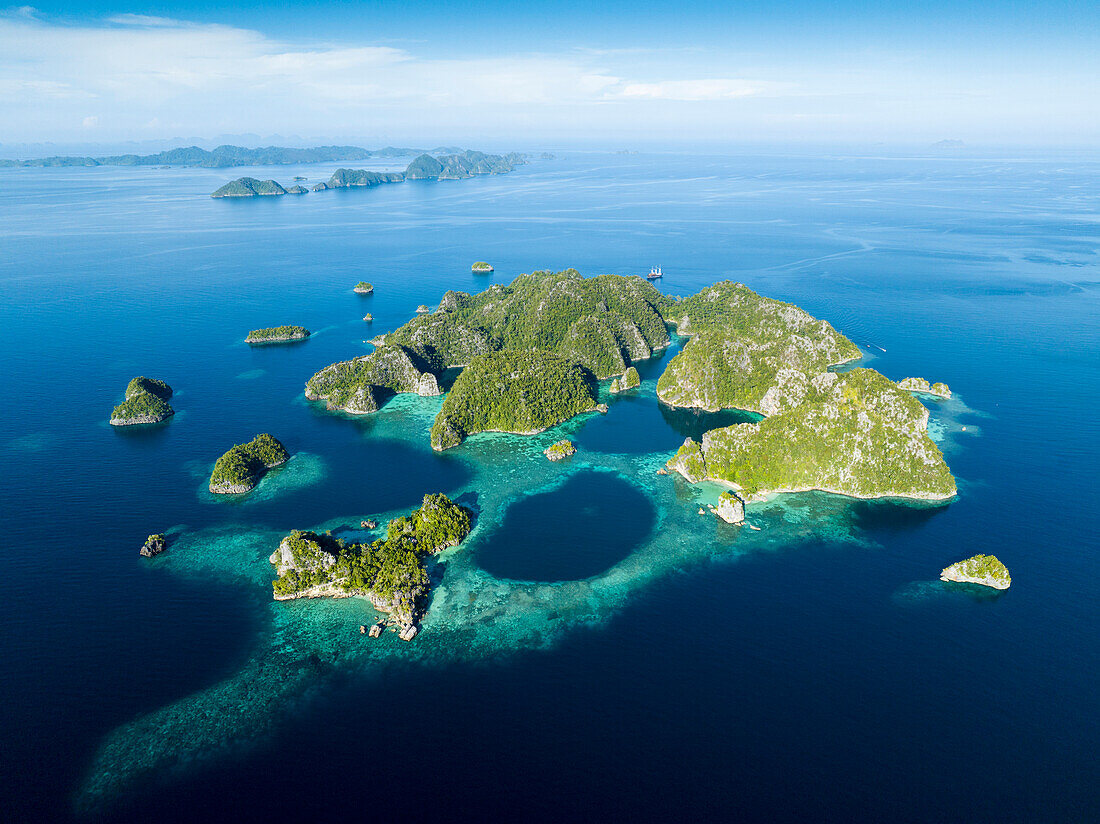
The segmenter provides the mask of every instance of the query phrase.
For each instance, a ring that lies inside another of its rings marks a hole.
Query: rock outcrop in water
[[[718,517],[730,524],[738,524],[743,523],[745,516],[744,502],[733,493],[729,491],[724,491],[720,496],[715,511]]]
[[[499,351],[478,357],[461,373],[447,396],[431,430],[431,445],[436,451],[459,445],[467,436],[486,431],[534,434],[582,413],[595,410],[597,402],[594,376],[583,367],[552,353],[535,350],[528,352]]]
[[[390,614],[390,621],[411,638],[416,632],[407,633],[408,627],[414,627],[430,585],[424,558],[461,543],[471,530],[470,512],[441,494],[425,495],[421,507],[410,515],[390,521],[386,539],[368,543],[349,543],[327,534],[296,530],[285,537],[268,560],[276,567],[278,577],[273,583],[274,600],[326,597],[364,597],[377,609]]]
[[[1008,589],[1011,584],[1011,578],[1007,569],[999,559],[991,555],[980,554],[953,564],[942,570],[940,578],[942,581],[978,584],[1000,590]]]
[[[257,435],[251,442],[236,445],[221,456],[216,462],[209,481],[209,492],[217,494],[241,494],[249,491],[257,485],[267,470],[285,464],[289,459],[289,454],[281,442],[269,434]]]
[[[141,376],[133,378],[127,386],[124,403],[114,406],[109,421],[112,426],[124,426],[159,423],[174,415],[174,410],[168,402],[173,393],[172,387],[162,381]]]
[[[927,435],[928,412],[920,403],[879,373],[868,369],[856,369],[843,374],[822,373],[812,380],[800,404],[757,423],[744,423],[705,432],[701,444],[689,439],[667,465],[692,482],[708,479],[731,484],[751,501],[772,493],[819,490],[860,498],[895,497],[934,500],[948,499],[956,495],[956,485],[940,451]]]
[[[441,394],[436,375],[423,368],[421,360],[412,350],[402,346],[385,344],[380,346],[371,354],[328,366],[316,373],[306,384],[305,393],[308,400],[325,400],[327,409],[343,411],[352,414],[365,414],[377,411],[383,391],[398,393],[413,393],[423,396],[433,396]]]
[[[612,380],[609,390],[611,393],[615,394],[640,387],[640,377],[636,367],[630,366],[621,377]]]
[[[311,333],[308,329],[300,326],[281,326],[252,330],[244,341],[250,344],[258,345],[298,341],[310,337]]]
[[[953,396],[947,384],[940,382],[932,384],[926,379],[917,377],[907,377],[898,382],[899,388],[909,391],[938,396],[945,399],[949,399]]]
[[[164,551],[167,547],[167,541],[165,535],[161,534],[153,534],[148,536],[146,541],[139,551],[139,554],[145,557],[153,557]]]
[[[544,455],[552,462],[560,461],[577,453],[575,445],[569,439],[564,439],[551,445],[544,450]]]

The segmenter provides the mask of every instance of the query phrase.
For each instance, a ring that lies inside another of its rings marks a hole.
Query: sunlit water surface
[[[414,820],[469,814],[563,820],[706,815],[771,821],[1092,820],[1100,813],[1096,763],[1100,545],[1095,533],[1100,391],[1100,164],[1089,159],[619,156],[572,155],[492,178],[238,201],[205,196],[232,176],[327,178],[330,167],[233,170],[36,169],[0,171],[0,321],[7,392],[0,410],[1,541],[0,760],[9,812],[43,821],[97,814],[124,821],[186,821],[231,810],[245,820],[299,815]],[[655,401],[655,380],[677,347],[641,367],[642,388],[608,400],[609,415],[588,414],[533,438],[483,434],[440,456],[429,450],[427,431],[441,401],[401,395],[365,419],[329,414],[303,400],[302,383],[322,365],[369,351],[366,339],[400,324],[451,288],[473,291],[537,268],[634,274],[663,265],[662,290],[685,295],[727,277],[828,319],[866,351],[866,363],[896,379],[913,374],[950,383],[957,399],[931,403],[931,429],[959,480],[959,500],[937,508],[805,493],[750,507],[744,528],[699,513],[720,491],[656,473],[684,438],[748,418],[668,410]],[[273,603],[267,555],[290,528],[315,528],[361,537],[359,520],[404,514],[428,491],[446,491],[477,513],[472,538],[432,562],[433,597],[418,639],[368,641],[357,630],[372,613],[361,600]],[[247,496],[225,501],[204,491],[211,463],[223,450],[264,430],[277,435],[295,456]],[[105,419],[134,374],[169,380],[178,414],[164,426],[116,431]],[[1005,594],[939,583],[940,567],[976,552],[996,552],[1015,581]],[[240,342],[249,328],[303,324],[316,334],[299,346],[250,348]],[[149,532],[168,531],[172,548],[152,561],[136,552]],[[554,465],[540,451],[563,436],[576,441],[578,455]],[[471,261],[492,261],[494,276],[471,275]],[[361,278],[377,286],[368,298],[350,292]]]

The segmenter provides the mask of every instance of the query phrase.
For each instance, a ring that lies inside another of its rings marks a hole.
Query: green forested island
[[[309,148],[268,147],[251,148],[229,145],[223,145],[211,150],[205,150],[195,146],[179,148],[148,155],[129,154],[97,157],[59,156],[25,160],[0,160],[0,167],[145,166],[173,166],[219,168],[242,166],[288,165],[362,160],[413,156],[423,153],[422,149],[386,147],[375,151],[353,146],[328,146]],[[440,147],[429,151],[436,154],[460,151],[452,147]]]
[[[274,180],[260,180],[250,177],[242,177],[221,187],[212,194],[212,198],[252,197],[259,196],[278,196],[288,194],[287,190]]]
[[[750,501],[775,492],[822,490],[860,498],[895,497],[946,499],[956,495],[956,485],[942,454],[926,433],[927,409],[875,370],[856,369],[842,374],[822,372],[812,380],[802,403],[755,423],[738,424],[705,432],[701,443],[688,439],[668,465],[692,481],[708,479],[732,484]]]
[[[470,435],[485,431],[510,432],[520,434],[534,434],[582,413],[595,410],[597,405],[596,378],[584,367],[561,356],[538,350],[521,351],[505,350],[476,357],[462,372],[447,395],[431,430],[432,449],[443,450],[457,445]]]
[[[413,392],[423,395],[440,395],[438,379],[447,368],[465,367],[478,357],[502,350],[527,355],[538,349],[540,360],[555,354],[601,378],[623,373],[633,360],[648,358],[671,342],[658,307],[667,299],[643,279],[606,276],[584,279],[574,269],[558,273],[538,272],[518,277],[509,287],[497,285],[476,295],[453,291],[445,293],[436,312],[419,316],[382,338],[374,354],[325,367],[306,383],[306,397],[326,401],[329,408],[360,414],[376,411],[379,399],[387,392]],[[535,427],[531,420],[518,418],[511,423],[495,420],[505,431],[527,431]],[[477,388],[472,378],[463,385],[469,393]],[[566,402],[562,408],[591,408]],[[539,393],[553,392],[552,387],[540,386]],[[557,367],[543,374],[559,375]],[[559,374],[577,374],[570,369]]]
[[[313,185],[312,192],[319,192],[332,189],[367,188],[413,180],[458,180],[483,175],[504,174],[527,162],[523,154],[492,155],[468,150],[460,153],[434,156],[425,152],[413,160],[404,172],[383,172],[343,168],[337,169],[327,181]],[[243,177],[224,185],[211,195],[216,198],[270,195],[299,194],[307,192],[303,186],[296,186],[286,189],[273,180],[260,181],[250,177]]]
[[[430,585],[424,557],[461,543],[471,530],[470,512],[442,494],[424,495],[421,507],[407,516],[389,522],[386,539],[367,543],[348,542],[330,535],[296,530],[282,540],[270,559],[279,577],[273,581],[273,595],[276,600],[321,597],[365,597],[377,609],[390,614],[390,621],[402,628],[402,638],[410,637]]]
[[[401,172],[380,172],[340,168],[336,170],[327,182],[319,183],[313,187],[313,191],[323,191],[327,189],[352,188],[369,188],[390,183],[398,183],[405,180],[405,174]]]
[[[861,351],[825,321],[816,319],[796,306],[762,297],[745,286],[725,281],[709,287],[668,307],[667,320],[677,323],[679,333],[691,338],[658,380],[657,397],[672,406],[700,408],[709,411],[733,408],[771,415],[796,405],[807,396],[811,379],[831,365],[861,358]]]
[[[927,431],[928,411],[903,388],[871,369],[834,372],[830,367],[862,357],[859,349],[829,324],[792,305],[760,296],[741,284],[722,282],[684,299],[666,296],[642,278],[606,275],[588,278],[570,270],[519,275],[509,286],[495,285],[477,294],[447,291],[435,312],[420,316],[376,340],[375,353],[321,369],[306,385],[307,398],[324,399],[329,407],[359,414],[375,411],[388,392],[440,395],[439,379],[447,369],[462,368],[431,430],[431,444],[437,451],[458,445],[466,436],[483,431],[533,433],[597,407],[596,379],[612,378],[612,394],[641,386],[634,362],[651,357],[670,343],[668,326],[674,325],[687,342],[658,380],[657,395],[668,405],[709,410],[738,409],[758,413],[761,421],[711,430],[700,441],[688,440],[668,464],[690,481],[712,480],[734,487],[749,502],[775,492],[821,490],[859,497],[903,497],[943,501],[957,494],[954,479]]]
[[[490,273],[494,271],[494,267],[486,261],[478,261],[472,264],[471,270],[476,273]]]
[[[252,330],[244,341],[250,344],[263,344],[278,343],[301,340],[309,337],[312,332],[300,326],[280,326],[275,327]]]
[[[1008,589],[1011,584],[1011,577],[1006,567],[996,556],[979,554],[965,560],[954,563],[942,570],[940,579],[947,582],[968,583],[976,584],[1001,590]]]
[[[265,433],[256,436],[252,441],[234,446],[220,457],[216,462],[209,481],[209,491],[218,494],[237,494],[247,492],[254,488],[267,470],[281,465],[289,461],[289,454],[281,442],[269,434]]]
[[[654,352],[668,346],[671,339],[660,309],[668,299],[642,279],[609,275],[585,278],[572,269],[556,273],[541,271],[517,277],[509,286],[495,285],[475,295],[454,291],[446,292],[436,313],[415,319],[385,337],[386,342],[409,346],[437,369],[464,366],[475,356],[498,350],[526,351],[536,349],[553,352],[583,365],[601,379],[622,374],[633,361],[652,357]]]
[[[461,153],[444,155],[436,157],[426,153],[419,156],[406,168],[405,177],[410,180],[455,180],[468,178],[480,175],[503,174],[511,171],[518,165],[526,163],[525,155],[518,153],[512,153],[504,155],[492,155],[470,150]]]
[[[359,281],[352,290],[359,294],[370,294],[373,292],[374,288],[371,283],[364,281]]]
[[[158,423],[168,418],[175,413],[168,400],[173,394],[172,388],[162,381],[141,376],[133,378],[128,384],[123,403],[114,407],[110,417],[110,425],[117,426]]]
[[[413,393],[425,396],[432,396],[441,394],[436,374],[431,371],[416,352],[400,345],[382,344],[370,354],[330,365],[316,373],[306,384],[305,395],[310,400],[325,400],[327,409],[343,411],[352,414],[365,414],[377,411],[381,399],[391,393]]]

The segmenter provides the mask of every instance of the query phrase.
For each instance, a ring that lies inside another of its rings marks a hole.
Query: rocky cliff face
[[[306,384],[305,393],[309,400],[325,400],[327,408],[340,410],[355,414],[365,414],[378,410],[378,390],[387,389],[396,393],[413,393],[423,396],[441,395],[436,375],[417,366],[418,357],[403,346],[382,345],[371,354],[328,366],[316,373]]]
[[[551,445],[544,450],[544,454],[550,461],[555,462],[559,461],[576,454],[577,450],[573,443],[566,438]]]
[[[640,377],[636,368],[632,366],[627,369],[621,377],[613,380],[610,386],[610,392],[615,394],[640,387]]]
[[[942,570],[940,579],[944,581],[970,583],[991,587],[1000,590],[1008,589],[1011,584],[1011,578],[1007,569],[1001,561],[995,556],[980,554],[953,564]]]
[[[932,385],[927,379],[916,377],[907,377],[898,382],[899,388],[909,391],[933,395],[947,399],[951,399],[952,394],[946,383],[938,382]]]
[[[890,497],[942,500],[956,495],[955,483],[940,451],[927,435],[927,409],[874,370],[858,369],[841,375],[829,374],[827,379],[811,382],[810,392],[800,405],[754,424],[740,424],[705,432],[701,446],[689,440],[668,464],[693,482],[704,478],[732,484],[753,500],[774,492],[823,490],[861,498]]]
[[[692,338],[670,363],[658,383],[658,397],[669,405],[714,410],[734,408],[772,415],[794,407],[810,396],[813,380],[826,371],[828,366],[861,357],[859,349],[825,321],[816,319],[796,306],[762,297],[741,284],[722,282],[665,308],[666,317],[678,323],[678,331]]]
[[[745,518],[745,511],[743,501],[731,492],[727,491],[721,494],[716,509],[716,514],[725,521],[732,524],[739,524],[743,522]]]
[[[653,287],[640,279],[615,276],[583,278],[574,269],[558,273],[540,272],[520,276],[508,287],[495,285],[476,295],[452,291],[444,295],[437,311],[430,316],[413,320],[387,337],[387,342],[408,346],[439,368],[467,365],[474,357],[496,350],[542,350],[554,352],[583,365],[601,378],[622,374],[632,361],[648,358],[671,342],[658,306],[665,300]]]

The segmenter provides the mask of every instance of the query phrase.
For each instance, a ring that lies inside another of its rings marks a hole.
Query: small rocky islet
[[[242,494],[252,490],[268,470],[286,463],[291,456],[280,441],[270,434],[264,433],[257,436],[250,442],[233,446],[216,461],[210,477],[208,487],[210,492],[216,494]]]
[[[616,394],[640,387],[640,376],[637,370],[634,366],[629,366],[621,377],[612,380],[609,389],[612,394]]]
[[[108,422],[113,426],[127,426],[159,423],[174,415],[174,410],[167,400],[174,394],[172,388],[166,383],[160,380],[140,376],[132,379],[126,388],[124,401],[113,409]]]
[[[942,382],[930,383],[927,379],[916,377],[907,377],[898,382],[898,387],[904,390],[921,394],[936,396],[949,401],[952,397],[952,393],[947,384]]]
[[[246,337],[245,342],[252,345],[261,345],[283,343],[304,340],[312,335],[309,330],[300,326],[287,325],[276,327],[264,328],[253,330]]]
[[[576,454],[577,450],[574,444],[569,439],[563,439],[552,444],[543,451],[544,455],[552,462],[557,462]]]
[[[940,577],[940,581],[975,584],[1001,590],[1007,590],[1011,584],[1011,577],[1006,567],[997,557],[992,555],[978,554],[962,561],[957,562],[943,569]]]
[[[164,534],[157,533],[148,536],[145,542],[139,551],[140,555],[146,557],[153,557],[163,552],[167,547],[167,539]]]

